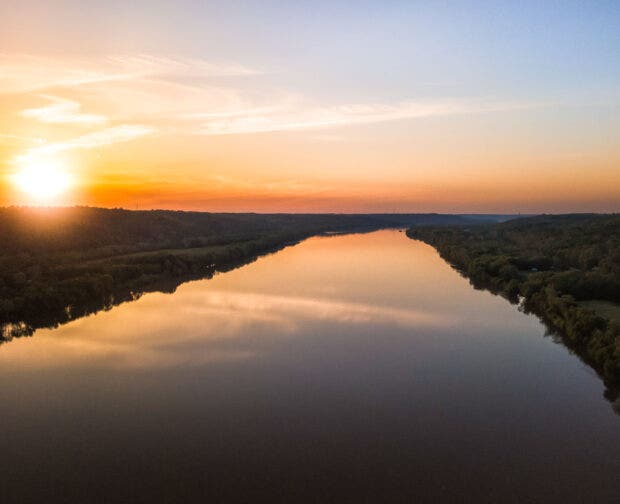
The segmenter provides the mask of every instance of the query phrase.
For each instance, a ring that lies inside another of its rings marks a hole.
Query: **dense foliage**
[[[525,310],[538,314],[573,349],[599,372],[608,383],[620,383],[620,327],[609,311],[594,311],[592,300],[602,301],[620,311],[620,215],[575,214],[558,216],[540,216],[513,220],[505,223],[472,227],[430,227],[410,229],[407,235],[433,245],[444,258],[471,280],[474,286],[487,289],[503,295],[514,302],[521,302]]]
[[[274,214],[216,214],[195,212],[110,210],[84,207],[44,209],[11,207],[0,209],[0,340],[31,333],[34,328],[57,324],[135,297],[146,290],[173,288],[186,278],[199,278],[270,251],[318,233],[371,230],[386,227],[403,227],[409,225],[434,225],[478,222],[481,217],[450,216],[433,214],[400,215]],[[497,220],[499,216],[482,217]]]

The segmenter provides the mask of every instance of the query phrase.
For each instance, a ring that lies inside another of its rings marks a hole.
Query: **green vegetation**
[[[588,301],[583,301],[579,302],[580,305],[586,308],[590,309],[594,311],[598,314],[608,319],[613,322],[620,324],[620,304],[614,303],[608,301],[594,300],[590,300]]]
[[[436,248],[442,257],[469,279],[475,287],[487,289],[521,305],[525,311],[538,315],[572,349],[586,362],[596,369],[608,385],[617,385],[620,381],[620,323],[617,316],[620,304],[620,215],[575,214],[558,216],[542,216],[518,219],[503,223],[473,227],[430,227],[409,229],[408,236],[428,243]]]
[[[137,297],[142,293],[155,290],[173,291],[180,283],[193,278],[202,278],[252,260],[258,256],[319,233],[365,231],[389,227],[475,223],[487,220],[500,220],[502,216],[455,216],[431,214],[400,215],[274,214],[215,214],[194,212],[110,210],[84,207],[52,209],[15,208],[0,208],[0,340],[32,334],[35,328],[53,326]]]

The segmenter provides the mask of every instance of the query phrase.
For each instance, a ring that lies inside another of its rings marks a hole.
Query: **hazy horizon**
[[[38,210],[46,210],[76,208],[89,208],[109,210],[144,211],[171,211],[215,213],[233,213],[278,214],[340,214],[349,215],[372,214],[402,215],[413,214],[464,215],[495,215],[518,216],[556,215],[587,214],[614,215],[620,213],[619,211],[596,211],[586,210],[569,211],[515,212],[489,211],[456,211],[452,212],[432,211],[347,211],[326,211],[283,210],[279,211],[257,210],[200,210],[202,209],[157,206],[149,207],[111,205],[113,206],[104,206],[78,203],[72,204],[17,204],[0,205],[0,208],[18,208]]]

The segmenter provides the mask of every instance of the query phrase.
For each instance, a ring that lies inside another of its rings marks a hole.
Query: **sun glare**
[[[13,182],[18,189],[38,201],[49,201],[62,195],[71,187],[73,180],[71,176],[63,166],[58,163],[49,161],[33,160],[23,165],[19,171],[13,175]]]

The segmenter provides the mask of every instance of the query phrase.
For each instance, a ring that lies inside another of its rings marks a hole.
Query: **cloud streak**
[[[89,124],[101,124],[107,122],[107,117],[101,115],[80,113],[81,105],[75,101],[49,96],[42,96],[53,103],[43,107],[27,109],[21,112],[22,117],[33,118],[45,123],[66,123]]]
[[[207,135],[223,135],[302,130],[388,122],[400,120],[461,114],[484,113],[521,108],[529,105],[506,102],[489,102],[470,100],[439,100],[423,102],[407,101],[394,104],[353,104],[331,107],[295,107],[269,114],[259,113],[252,111],[231,113],[224,117],[214,117],[202,123],[196,133]]]
[[[105,146],[116,143],[130,141],[156,132],[155,128],[143,125],[120,125],[80,136],[64,141],[51,143],[31,149],[16,158],[17,163],[43,156],[51,155],[62,152],[79,149],[90,149]]]
[[[48,57],[7,55],[0,54],[0,98],[9,103],[13,100],[11,93],[21,95],[18,104],[32,98],[48,100],[43,106],[27,106],[15,112],[24,124],[0,136],[0,140],[18,142],[25,136],[17,133],[30,131],[32,120],[55,127],[50,133],[62,139],[31,146],[20,153],[13,153],[13,161],[18,164],[23,161],[73,150],[85,150],[133,140],[158,133],[162,135],[234,135],[326,129],[450,115],[487,113],[534,106],[532,104],[461,98],[410,100],[387,103],[357,103],[326,106],[298,93],[257,83],[252,88],[243,85],[247,78],[257,74],[255,70],[236,64],[222,64],[187,58],[168,58],[145,55],[127,55],[106,57],[57,59]],[[88,133],[62,140],[63,127],[77,126],[91,129]],[[208,79],[212,77],[231,77],[218,85]]]
[[[327,128],[460,114],[486,113],[541,105],[536,104],[463,98],[436,98],[425,100],[407,100],[390,103],[358,103],[326,106],[291,91],[271,88],[260,90],[260,85],[248,88],[229,80],[226,85],[207,84],[205,77],[232,77],[245,78],[257,74],[255,70],[236,64],[216,64],[197,59],[156,57],[147,55],[130,55],[101,58],[57,60],[41,57],[0,55],[0,93],[15,92],[27,93],[58,88],[73,93],[70,99],[57,97],[57,93],[43,96],[53,103],[46,106],[29,108],[21,112],[23,117],[53,124],[101,124],[107,121],[127,123],[159,123],[154,126],[178,134],[226,135]],[[82,112],[83,105],[92,103],[105,112],[106,116]]]
[[[166,58],[143,54],[135,55],[123,55],[92,58],[65,58],[61,59],[32,55],[16,55],[0,54],[0,93],[24,93],[59,87],[67,88],[118,81],[134,81],[139,79],[176,77],[181,76],[205,77],[240,76],[256,75],[258,71],[236,64],[217,64],[198,59],[184,58]]]
[[[27,143],[31,144],[33,143],[38,144],[45,143],[44,139],[36,137],[32,137],[21,135],[0,133],[0,143],[7,143],[11,144],[16,143]]]

